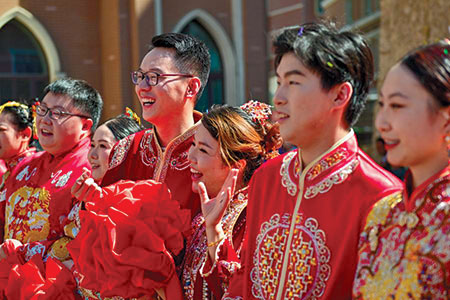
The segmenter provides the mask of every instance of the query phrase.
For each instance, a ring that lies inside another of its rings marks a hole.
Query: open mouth
[[[203,175],[201,172],[196,171],[196,170],[191,168],[190,170],[191,172],[191,179],[194,181],[196,181],[200,179]]]
[[[398,145],[400,141],[398,140],[390,140],[384,139],[385,144],[384,145],[386,151],[390,150],[397,146]]]
[[[278,121],[282,121],[290,117],[288,116],[290,115],[277,111],[275,111],[274,114],[274,120],[280,122]]]
[[[42,136],[51,136],[54,134],[50,131],[45,129],[41,129],[40,132]]]

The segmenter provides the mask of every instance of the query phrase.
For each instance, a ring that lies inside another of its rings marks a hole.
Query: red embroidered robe
[[[365,227],[361,237],[359,249],[359,261],[353,287],[353,299],[449,299],[450,263],[450,167],[443,169],[418,187],[409,196],[406,191],[383,198],[375,204],[367,219]],[[406,176],[406,185],[410,185],[411,177]]]
[[[26,150],[15,157],[5,162],[5,166],[6,170],[1,177],[0,188],[0,193],[3,191],[6,181],[11,173],[20,162],[36,153],[36,148],[33,147]],[[5,208],[6,202],[4,198],[0,196],[0,243],[2,243],[4,239],[5,216]]]
[[[254,174],[249,186],[249,199],[247,213],[247,231],[241,257],[242,268],[232,277],[230,286],[223,299],[347,299],[351,297],[352,283],[356,269],[358,238],[363,228],[366,215],[376,200],[401,189],[402,185],[397,178],[380,167],[358,148],[355,135],[352,131],[308,166],[301,166],[301,151],[295,150],[267,162]]]
[[[216,253],[217,260],[213,265],[208,253],[207,242],[203,215],[201,213],[196,216],[192,223],[193,234],[187,243],[182,272],[182,283],[184,291],[184,299],[196,299],[200,300],[205,299],[220,299],[228,286],[230,277],[240,265],[238,256],[239,256],[243,242],[245,227],[247,199],[248,199],[247,187],[236,192],[227,209],[221,222],[226,238],[217,248]]]
[[[198,195],[192,192],[191,183],[191,173],[189,168],[188,151],[192,143],[193,136],[201,118],[201,114],[194,111],[194,120],[196,124],[181,135],[172,140],[163,151],[158,141],[156,132],[153,128],[142,131],[129,136],[123,139],[116,144],[111,152],[109,166],[109,168],[102,181],[102,186],[108,186],[120,180],[131,180],[135,181],[139,180],[152,179],[166,184],[171,192],[173,199],[177,200],[182,208],[191,210],[191,216],[195,216],[200,210],[200,204]]]
[[[83,171],[83,167],[91,169],[87,157],[90,146],[90,138],[84,138],[70,152],[55,156],[45,151],[37,153],[20,163],[11,174],[0,196],[1,200],[6,201],[5,218],[5,227],[4,239],[16,239],[24,245],[15,250],[23,261],[28,261],[33,255],[38,254],[44,257],[52,257],[62,261],[67,260],[69,256],[66,245],[71,239],[64,234],[64,227],[67,221],[67,217],[77,200],[71,196],[71,187]]]

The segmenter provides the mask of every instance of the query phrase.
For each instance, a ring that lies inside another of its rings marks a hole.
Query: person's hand
[[[12,250],[22,246],[22,243],[19,241],[15,239],[6,239],[0,246],[0,261],[8,256],[5,252],[4,248],[7,247],[10,249],[7,251],[14,251]]]
[[[79,200],[85,202],[89,201],[97,197],[100,198],[102,195],[102,190],[100,186],[96,183],[95,183],[94,179],[90,177],[91,173],[87,168],[83,168],[84,171],[80,177],[76,181],[71,190],[72,195]]]
[[[208,195],[207,190],[203,182],[200,182],[198,186],[201,203],[201,207],[203,215],[205,219],[205,226],[208,228],[215,228],[220,222],[230,201],[231,200],[235,190],[237,178],[239,171],[238,169],[231,169],[221,189],[215,198],[209,199]]]

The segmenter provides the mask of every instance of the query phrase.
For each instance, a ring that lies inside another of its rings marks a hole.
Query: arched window
[[[214,104],[224,104],[224,80],[222,59],[217,45],[211,36],[199,22],[195,20],[193,20],[184,27],[181,31],[183,33],[189,34],[196,37],[204,42],[209,49],[211,57],[211,67],[209,79],[201,97],[198,101],[195,109],[204,112]]]
[[[3,26],[0,31],[0,98],[1,102],[12,99],[23,98],[32,98],[39,97],[45,87],[49,82],[48,69],[46,60],[42,49],[29,30],[19,22],[13,19]]]

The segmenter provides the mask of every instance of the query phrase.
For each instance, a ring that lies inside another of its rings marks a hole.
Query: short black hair
[[[92,119],[93,123],[91,131],[93,132],[96,128],[100,119],[103,106],[103,102],[101,96],[98,91],[91,86],[86,81],[70,78],[63,78],[55,81],[47,86],[44,90],[44,96],[48,93],[53,93],[51,94],[66,96],[72,99],[74,107],[78,108],[83,113],[88,115]]]
[[[450,44],[447,39],[433,44],[422,46],[411,51],[400,60],[400,64],[408,69],[421,84],[437,101],[440,107],[448,107],[450,103]]]
[[[197,95],[196,99],[199,99],[207,83],[209,75],[211,61],[210,54],[207,47],[204,42],[192,36],[181,33],[165,33],[152,38],[151,45],[149,48],[149,52],[153,49],[157,47],[173,49],[175,50],[175,64],[179,71],[187,74],[191,74],[199,78],[201,82],[201,87]]]
[[[144,129],[137,121],[124,114],[122,114],[116,117],[115,117],[108,120],[103,123],[112,133],[115,139],[118,141],[132,134],[140,131]]]
[[[322,88],[328,91],[337,84],[348,82],[353,86],[353,94],[351,98],[345,114],[345,119],[349,126],[353,126],[357,121],[365,106],[367,95],[372,82],[374,73],[373,56],[368,44],[362,35],[348,31],[340,31],[333,24],[317,23],[307,23],[300,26],[287,27],[282,29],[275,33],[273,40],[273,45],[275,53],[275,70],[279,65],[284,55],[291,52],[295,54],[300,61],[312,72],[318,75],[321,79]]]

